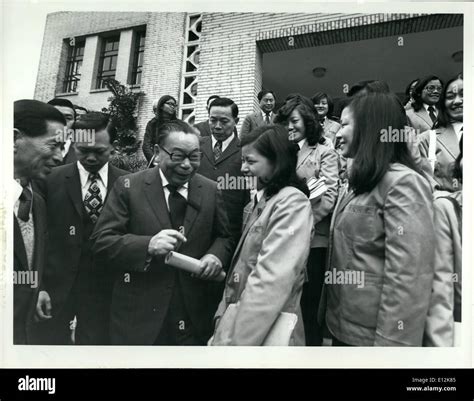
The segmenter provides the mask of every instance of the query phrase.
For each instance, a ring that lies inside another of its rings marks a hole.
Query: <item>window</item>
[[[145,31],[141,31],[137,32],[136,31],[134,48],[132,69],[131,74],[131,80],[130,85],[140,85],[142,76],[143,60],[144,56],[145,42],[145,38],[146,36]]]
[[[105,88],[105,80],[111,78],[115,78],[117,63],[119,45],[120,37],[115,35],[114,37],[102,38],[102,47],[100,55],[96,86],[97,89]]]
[[[66,66],[66,72],[63,84],[63,92],[66,93],[77,92],[77,87],[80,80],[81,75],[80,71],[83,61],[85,44],[84,40],[80,42],[76,42],[74,46],[69,46],[67,59]]]

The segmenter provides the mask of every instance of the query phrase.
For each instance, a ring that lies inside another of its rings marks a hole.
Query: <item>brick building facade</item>
[[[462,48],[462,32],[463,16],[459,14],[439,15],[404,14],[328,14],[224,13],[205,13],[201,14],[146,12],[61,12],[50,14],[47,19],[34,98],[46,101],[56,96],[68,98],[75,104],[98,110],[107,105],[108,90],[97,88],[97,80],[107,38],[117,37],[118,52],[114,53],[115,78],[123,83],[130,83],[137,49],[137,35],[145,31],[143,62],[141,66],[141,83],[132,87],[145,92],[139,108],[138,121],[141,136],[148,120],[152,117],[152,101],[165,94],[175,96],[179,104],[180,117],[192,121],[201,121],[207,118],[205,106],[207,98],[213,94],[230,97],[239,105],[241,119],[257,107],[256,94],[262,89],[264,78],[264,55],[307,48],[314,53],[312,48],[373,39],[426,32],[439,32],[460,29],[454,32],[461,43],[452,49]],[[82,43],[80,78],[74,91],[64,92],[64,82],[72,52],[77,43]],[[448,74],[461,67],[446,66]],[[347,56],[341,55],[341,63],[347,63]]]

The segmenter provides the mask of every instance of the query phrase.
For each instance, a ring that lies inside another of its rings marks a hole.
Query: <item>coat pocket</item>
[[[374,274],[361,271],[349,270],[343,270],[347,282],[341,286],[341,300],[342,312],[344,319],[348,321],[364,327],[376,329],[377,319],[380,303],[383,282],[382,277]]]

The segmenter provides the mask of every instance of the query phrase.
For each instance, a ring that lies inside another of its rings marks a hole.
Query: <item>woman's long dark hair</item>
[[[332,117],[334,108],[334,103],[332,99],[327,93],[323,92],[316,92],[311,99],[312,102],[314,107],[323,99],[327,100],[328,107],[328,111],[325,117],[330,118]]]
[[[176,112],[176,107],[174,110],[174,114],[167,118],[164,118],[163,108],[164,104],[165,103],[170,100],[174,100],[175,103],[177,103],[175,98],[173,96],[169,95],[163,95],[159,100],[157,105],[158,115],[158,119],[160,124],[165,122],[167,121],[171,121],[177,119]]]
[[[265,192],[268,197],[273,196],[286,186],[292,186],[302,191],[305,195],[309,197],[309,191],[304,180],[299,179],[296,173],[297,156],[298,147],[288,139],[288,131],[282,125],[265,125],[255,129],[241,137],[241,147],[248,145],[252,145],[255,150],[270,161],[274,167],[274,173],[269,182],[265,183]]]
[[[438,77],[434,75],[429,75],[419,80],[413,91],[412,98],[413,96],[413,101],[412,106],[414,110],[414,111],[418,111],[423,107],[422,92],[425,87],[430,81],[435,80],[439,80],[442,86],[444,86],[442,80]]]
[[[446,95],[449,85],[457,80],[462,80],[462,76],[458,75],[449,80],[443,88],[440,98],[438,106],[439,110],[438,118],[434,126],[435,129],[441,127],[447,127],[451,123],[451,119],[448,113],[445,103],[446,99]]]
[[[324,133],[313,105],[312,101],[306,97],[296,93],[286,100],[285,104],[280,108],[274,122],[283,125],[287,123],[293,110],[298,110],[304,122],[305,128],[305,136],[309,146],[313,146],[319,143],[325,143]]]
[[[407,105],[411,98],[410,92],[411,88],[411,87],[415,82],[418,83],[419,79],[418,77],[410,82],[406,88],[405,93],[405,97],[403,103],[403,105]]]
[[[461,162],[463,158],[463,137],[462,135],[459,144],[460,152],[453,165],[453,173],[452,171],[453,178],[457,179],[460,183],[462,183],[462,179],[463,173],[461,166]]]
[[[370,192],[380,181],[393,163],[400,163],[410,168],[424,176],[422,172],[416,165],[405,140],[401,140],[396,142],[384,141],[382,134],[397,129],[400,134],[405,134],[406,117],[404,108],[399,99],[393,93],[371,93],[367,95],[354,97],[347,107],[352,113],[354,120],[354,131],[350,151],[353,156],[353,161],[349,179],[349,184],[356,194]]]

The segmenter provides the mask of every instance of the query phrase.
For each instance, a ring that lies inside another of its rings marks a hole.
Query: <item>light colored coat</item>
[[[311,244],[311,248],[328,246],[329,230],[331,217],[337,198],[339,171],[338,158],[338,154],[332,147],[331,143],[326,140],[327,144],[317,144],[311,147],[305,142],[302,148],[298,153],[297,167],[296,171],[299,178],[308,179],[315,176],[318,180],[323,175],[326,179],[327,190],[320,199],[311,200],[311,204],[313,212],[313,220],[315,227],[315,233]]]
[[[339,199],[333,216],[328,254],[328,272],[334,269],[342,274],[360,272],[364,278],[364,285],[360,287],[350,283],[325,283],[318,316],[320,323],[325,319],[330,332],[341,341],[356,346],[421,346],[423,334],[430,298],[433,279],[434,249],[434,232],[431,189],[428,180],[404,165],[394,163],[373,191],[356,196],[352,191]]]
[[[462,189],[461,185],[455,180],[453,180],[452,171],[453,164],[460,152],[459,143],[457,136],[452,125],[448,125],[448,127],[441,127],[436,129],[436,161],[433,176],[438,185],[438,189],[453,192]],[[419,135],[419,150],[422,157],[423,158],[427,159],[429,155],[430,130]]]
[[[424,346],[454,346],[454,310],[456,305],[461,309],[462,267],[462,241],[460,225],[454,206],[449,199],[441,197],[434,200],[434,221],[436,229],[436,246],[433,291],[425,329],[425,335]],[[447,195],[453,198],[462,206],[462,191]]]
[[[222,345],[261,346],[280,312],[294,313],[299,317],[289,345],[304,345],[304,331],[300,308],[300,300],[304,278],[304,272],[309,252],[313,217],[309,200],[301,191],[292,187],[285,187],[267,200],[264,195],[252,211],[252,202],[247,206],[245,212],[243,233],[234,255],[228,275],[223,298],[215,315],[216,327],[211,345]],[[239,302],[238,309],[233,319],[225,318],[229,305]]]
[[[413,127],[416,131],[417,136],[418,135],[423,132],[432,128],[433,124],[428,112],[423,105],[420,110],[416,111],[412,108],[406,110],[406,114],[408,119],[409,125]],[[438,114],[440,112],[437,110]]]
[[[336,139],[336,135],[341,128],[343,126],[337,122],[327,118],[324,121],[323,129],[324,131],[324,136],[330,140],[331,141],[333,145],[335,145]]]

